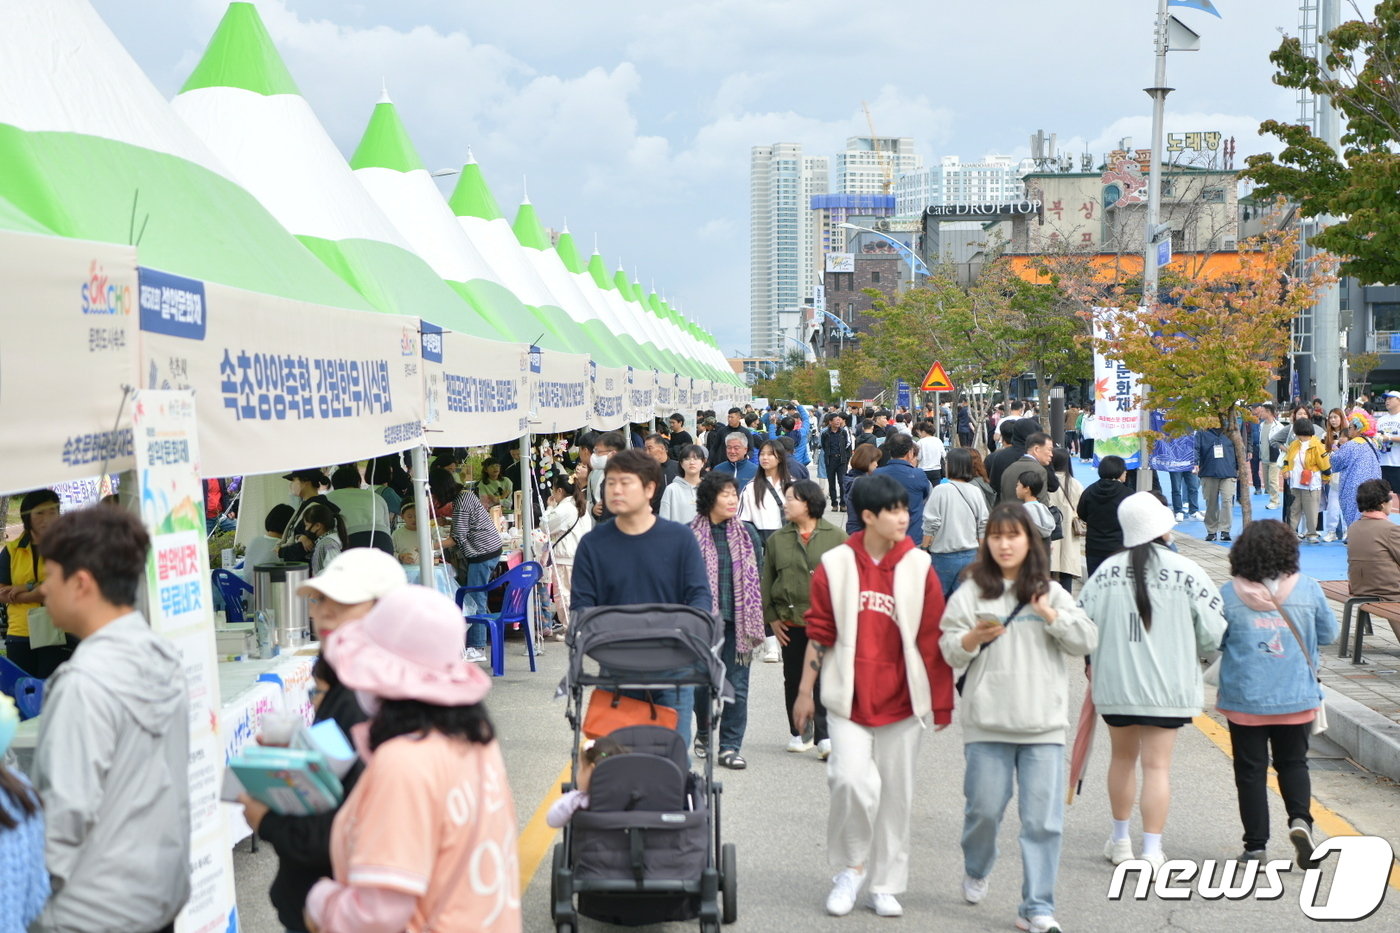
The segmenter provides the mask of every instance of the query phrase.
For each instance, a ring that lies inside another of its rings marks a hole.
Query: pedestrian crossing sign
[[[920,387],[922,391],[953,391],[954,387],[941,364],[935,361],[926,375]]]

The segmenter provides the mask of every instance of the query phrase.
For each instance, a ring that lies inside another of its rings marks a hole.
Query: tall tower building
[[[780,356],[784,353],[778,322],[778,312],[800,307],[818,279],[814,230],[808,214],[811,196],[829,192],[829,158],[804,156],[800,143],[777,143],[767,146],[754,146],[751,157],[751,353],[756,356]]]
[[[977,161],[965,163],[956,156],[943,156],[939,165],[912,172],[897,179],[894,190],[897,200],[896,212],[900,216],[916,215],[932,204],[974,204],[997,203],[1018,200],[1023,196],[1022,176],[1035,168],[1034,161],[1027,159],[1018,161],[1008,156],[990,154]]]
[[[894,193],[894,183],[901,176],[922,169],[922,157],[917,153],[913,139],[909,137],[890,137],[866,136],[848,138],[845,151],[836,155],[836,193],[852,195],[867,194],[887,195]]]

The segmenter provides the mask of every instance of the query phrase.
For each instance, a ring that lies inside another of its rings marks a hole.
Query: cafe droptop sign
[[[959,219],[987,219],[1005,217],[1043,215],[1043,206],[1041,200],[1028,200],[1007,202],[992,202],[976,204],[954,204],[932,205],[926,208],[924,214],[925,218],[933,218],[942,220]]]

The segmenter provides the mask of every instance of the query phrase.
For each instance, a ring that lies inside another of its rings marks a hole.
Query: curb
[[[1325,736],[1345,750],[1349,757],[1367,770],[1400,783],[1400,724],[1323,684],[1329,724]]]

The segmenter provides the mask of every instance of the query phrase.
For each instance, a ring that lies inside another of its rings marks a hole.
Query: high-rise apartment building
[[[895,183],[896,211],[899,216],[917,215],[931,204],[973,204],[996,203],[1018,200],[1023,197],[1022,176],[1036,168],[1032,159],[1016,160],[1004,155],[990,154],[977,161],[964,163],[956,156],[943,156],[939,165],[908,173],[898,178]]]
[[[866,136],[848,138],[845,151],[836,155],[836,193],[851,195],[870,194],[885,195],[893,193],[895,181],[902,175],[915,172],[922,168],[922,157],[917,153],[913,139],[908,137],[890,137]]]
[[[816,262],[817,251],[809,211],[811,197],[829,191],[830,162],[827,157],[804,156],[800,143],[777,143],[767,146],[754,146],[751,157],[751,352],[757,356],[782,356],[784,343],[778,325],[778,312],[800,307],[820,275]]]

